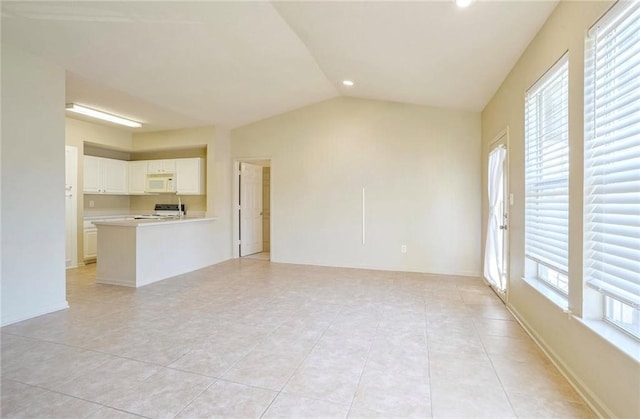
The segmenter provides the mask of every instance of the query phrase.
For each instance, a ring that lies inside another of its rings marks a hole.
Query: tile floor
[[[270,259],[270,252],[259,252],[261,253],[250,254],[252,255],[243,256],[243,258],[258,259],[258,260],[269,261]]]
[[[95,284],[95,265],[68,271],[68,300],[72,308],[2,328],[2,383],[1,416],[8,418],[172,418],[226,417],[351,418],[415,417],[420,418],[591,417],[595,416],[531,341],[493,293],[480,279],[279,264],[253,259],[237,259],[137,289]]]

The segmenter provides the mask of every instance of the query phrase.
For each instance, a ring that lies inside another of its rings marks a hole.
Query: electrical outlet
[[[403,244],[402,246],[401,244],[401,253],[407,253],[407,246]]]
[[[95,207],[95,202],[92,200],[90,200],[89,203],[89,207],[91,208]]]

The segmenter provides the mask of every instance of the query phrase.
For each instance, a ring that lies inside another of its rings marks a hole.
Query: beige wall
[[[215,127],[211,126],[191,128],[144,133],[134,133],[131,151],[136,152],[149,152],[147,151],[157,152],[162,150],[181,149],[190,147],[195,148],[208,146],[213,144],[215,140]]]
[[[65,199],[63,194],[65,182],[65,131],[64,120],[65,74],[63,69],[6,44],[2,44],[2,73],[1,184],[2,194],[0,215],[2,260],[1,273],[1,324],[5,325],[68,307],[66,300],[65,265]]]
[[[217,218],[214,228],[214,239],[217,252],[215,256],[217,261],[229,260],[232,256],[232,220],[231,205],[232,201],[231,194],[232,177],[231,150],[231,135],[229,129],[222,127],[215,127],[215,139],[212,152],[209,148],[207,167],[208,179],[207,194],[207,213]]]
[[[81,120],[70,118],[66,118],[66,137],[67,145],[79,147],[83,142],[87,142],[99,145],[104,148],[108,148],[129,152],[132,148],[132,132],[125,130],[88,122]]]
[[[166,159],[188,158],[199,157],[206,158],[207,150],[203,145],[190,148],[182,149],[168,149],[131,153],[130,160],[143,160]]]
[[[156,203],[178,204],[178,197],[174,194],[164,194],[162,195],[134,196],[130,196],[130,203],[129,210],[138,213],[150,213],[154,211],[154,207]],[[180,202],[184,204],[188,215],[194,212],[205,213],[207,208],[206,205],[206,195],[196,195],[192,196],[188,195],[180,195]]]
[[[130,209],[130,197],[126,195],[107,195],[87,194],[83,196],[83,200],[78,203],[84,207],[80,209],[81,212],[85,207],[89,211],[99,212],[104,214],[108,212],[113,213],[118,212],[122,214],[127,214]],[[85,215],[92,215],[88,211]],[[93,203],[93,207],[91,207],[91,203]]]
[[[84,155],[94,156],[99,157],[111,159],[124,160],[131,160],[131,153],[129,152],[109,149],[107,149],[87,143],[84,146]]]
[[[234,159],[271,158],[271,259],[280,262],[467,275],[478,276],[480,271],[480,212],[469,209],[480,208],[480,113],[447,110],[395,103],[349,98],[336,98],[232,130],[232,155]],[[366,244],[362,245],[362,188],[366,188]],[[407,244],[407,254],[400,253],[401,244]]]
[[[482,113],[482,133],[483,191],[486,191],[486,174],[489,143],[502,130],[509,127],[510,191],[514,196],[514,204],[511,208],[510,239],[509,306],[526,325],[591,403],[603,416],[640,417],[640,367],[637,361],[622,352],[597,334],[578,317],[570,317],[522,279],[524,264],[524,100],[526,90],[567,51],[569,52],[569,92],[570,192],[570,240],[569,244],[570,298],[569,305],[574,314],[581,315],[583,286],[582,275],[582,225],[583,145],[584,39],[586,31],[610,6],[612,2],[561,2],[532,42]],[[487,200],[483,192],[483,221],[487,216]],[[586,324],[596,324],[587,319]]]

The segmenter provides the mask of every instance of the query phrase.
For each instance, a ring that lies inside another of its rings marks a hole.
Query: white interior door
[[[239,204],[240,210],[240,256],[245,256],[263,251],[262,232],[262,192],[263,184],[262,175],[263,171],[261,166],[245,163],[240,163],[240,200]]]
[[[489,206],[485,249],[484,276],[491,286],[504,298],[507,290],[507,266],[508,214],[507,181],[506,170],[507,158],[506,135],[495,142],[489,155],[488,168],[488,194]]]
[[[66,257],[66,268],[70,268],[77,267],[77,188],[77,147],[65,146],[65,219]]]

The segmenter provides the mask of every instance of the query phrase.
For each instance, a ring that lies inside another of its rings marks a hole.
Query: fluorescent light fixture
[[[107,121],[126,126],[136,128],[142,127],[142,123],[134,121],[121,117],[100,111],[83,106],[77,104],[71,103],[66,105],[66,110],[77,113],[96,118]]]
[[[472,2],[474,0],[455,0],[457,6],[461,8],[465,8],[469,6]]]
[[[354,82],[350,80],[343,80],[342,84],[345,86],[346,86],[350,87],[354,85]]]

